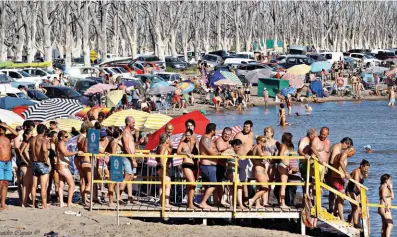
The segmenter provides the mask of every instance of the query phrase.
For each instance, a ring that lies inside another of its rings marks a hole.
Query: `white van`
[[[343,60],[344,56],[342,52],[321,52],[323,53],[319,53],[324,56],[324,57],[329,63],[334,64],[332,63],[337,62]]]
[[[251,64],[256,63],[256,61],[251,59],[245,58],[228,58],[226,59],[225,60],[223,64],[225,65],[228,64]]]

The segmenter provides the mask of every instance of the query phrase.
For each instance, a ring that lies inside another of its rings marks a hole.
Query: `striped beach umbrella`
[[[143,129],[146,130],[158,130],[172,119],[173,118],[169,116],[164,114],[149,114],[148,118],[147,119],[144,124]]]
[[[106,127],[113,126],[119,126],[117,127],[125,126],[125,119],[129,116],[133,117],[135,120],[135,128],[138,129],[144,128],[143,127],[149,115],[150,114],[142,111],[136,110],[129,109],[131,110],[125,110],[114,113],[102,122],[102,125]]]
[[[9,125],[13,128],[15,128],[22,125],[24,121],[24,119],[22,118],[17,114],[12,111],[8,110],[0,109],[0,120],[5,123]]]
[[[32,120],[40,122],[50,120],[54,120],[58,118],[67,118],[74,115],[78,112],[83,109],[82,104],[77,100],[73,99],[69,99],[53,98],[55,99],[50,99],[42,101],[36,104],[29,107],[23,114],[26,120]]]
[[[242,86],[242,82],[241,81],[234,73],[226,71],[221,71],[220,73],[226,78],[224,79],[228,79],[235,83],[236,85],[241,86]]]

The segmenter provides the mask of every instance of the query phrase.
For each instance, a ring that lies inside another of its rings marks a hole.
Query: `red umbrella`
[[[17,106],[13,108],[12,111],[20,116],[24,119],[26,118],[21,114],[24,112],[30,107],[28,106]]]
[[[174,126],[174,129],[173,134],[184,133],[186,129],[185,124],[185,122],[189,119],[190,119],[194,120],[196,125],[194,133],[201,135],[205,134],[205,129],[207,125],[210,121],[203,115],[202,115],[200,111],[194,111],[184,115],[174,118],[168,122]],[[167,125],[165,125],[159,129],[149,137],[149,140],[145,148],[145,150],[151,150],[155,148],[158,144],[159,142],[160,135],[165,132],[165,126]]]

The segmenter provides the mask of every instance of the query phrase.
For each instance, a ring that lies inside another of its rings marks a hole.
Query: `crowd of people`
[[[185,122],[186,130],[176,149],[171,144],[174,128],[172,124],[167,124],[164,133],[160,137],[158,146],[153,152],[160,155],[176,154],[185,156],[180,168],[188,182],[195,182],[201,177],[202,182],[234,182],[236,178],[241,182],[253,180],[257,182],[283,182],[274,188],[273,192],[281,208],[297,205],[295,198],[298,187],[284,183],[307,181],[306,169],[311,169],[311,176],[314,175],[313,164],[311,157],[318,160],[320,164],[319,174],[321,180],[334,189],[349,196],[354,200],[360,201],[360,184],[364,184],[371,163],[363,159],[359,166],[350,173],[347,170],[347,162],[355,153],[352,138],[346,137],[332,145],[328,137],[330,130],[326,127],[321,128],[319,135],[315,128],[309,129],[305,137],[301,138],[296,146],[292,143],[293,135],[285,131],[280,141],[274,139],[274,128],[265,127],[263,134],[255,136],[252,130],[254,124],[249,120],[245,121],[241,132],[234,135],[230,127],[224,128],[220,137],[214,139],[217,127],[212,123],[207,124],[205,133],[200,140],[195,132],[196,122],[191,119]],[[58,129],[56,122],[51,122],[48,128],[42,124],[35,125],[32,121],[25,121],[22,130],[17,131],[4,123],[0,123],[0,161],[1,209],[6,209],[7,184],[12,178],[12,164],[11,157],[15,154],[17,161],[18,190],[20,205],[24,207],[37,207],[36,190],[40,182],[40,195],[42,208],[47,208],[50,199],[62,206],[73,206],[74,186],[74,176],[69,168],[73,164],[77,168],[80,180],[81,205],[87,205],[91,202],[105,202],[105,197],[98,194],[104,189],[103,185],[94,184],[93,197],[89,196],[91,185],[91,171],[96,179],[109,179],[109,154],[127,154],[132,155],[147,141],[147,137],[142,137],[134,127],[136,121],[131,117],[126,117],[124,130],[117,127],[104,128],[101,124],[103,114],[97,118],[91,118],[84,121],[79,132],[70,133]],[[222,186],[206,185],[198,207],[211,209],[215,206],[231,206],[235,202],[239,209],[260,208],[270,205],[271,185],[257,185],[254,192],[252,186],[238,185],[235,191],[232,186]],[[385,205],[379,209],[385,233],[390,233],[393,223],[389,207],[394,197],[390,175],[386,174],[381,176],[381,185],[379,190],[380,204]],[[97,159],[96,170],[91,170],[91,158],[87,155],[87,129],[98,129],[100,133],[99,152],[106,158]],[[329,192],[329,212],[343,220],[344,199]],[[134,180],[138,166],[137,160],[132,156],[123,158],[124,181]],[[171,159],[163,159],[157,158],[157,170],[160,180],[171,181]],[[194,198],[196,186],[191,184],[186,187],[188,208],[195,208]],[[359,227],[360,207],[352,204],[351,223]],[[120,195],[126,188],[129,202],[134,203],[132,184],[120,184]],[[114,205],[115,184],[108,184],[108,205]],[[67,143],[73,134],[77,137],[77,151],[67,150]],[[167,184],[164,191],[160,187],[160,193],[165,192],[165,205],[170,206],[170,195],[171,185]],[[64,204],[64,184],[68,185],[67,204]],[[297,160],[292,155],[295,151],[306,159]],[[315,194],[313,185],[309,190],[302,189],[303,193]],[[326,168],[323,164],[328,164],[339,171],[339,173]],[[56,196],[50,196],[53,182]],[[247,156],[265,157],[262,159],[251,159]],[[196,159],[197,155],[208,156],[208,158]],[[237,200],[233,200],[233,193],[237,191]],[[237,177],[235,172],[236,162],[238,163]],[[283,156],[272,160],[272,156]],[[165,176],[163,180],[163,169],[166,169]],[[218,156],[228,156],[226,160]],[[69,157],[74,157],[72,164]],[[213,195],[213,202],[208,202]],[[120,197],[118,201],[123,201]]]

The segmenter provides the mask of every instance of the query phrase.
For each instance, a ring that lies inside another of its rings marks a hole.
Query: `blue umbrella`
[[[321,72],[323,68],[326,71],[330,71],[332,66],[331,63],[330,63],[326,61],[320,61],[316,62],[315,61],[312,65],[311,63],[311,72]]]
[[[187,94],[191,92],[195,89],[195,87],[194,83],[188,80],[184,80],[186,81],[183,81],[177,84],[179,85],[179,86],[182,90],[182,94]]]
[[[3,109],[10,110],[17,106],[27,106],[36,104],[35,102],[28,100],[20,98],[10,97],[2,97],[4,98],[0,98],[0,108]]]
[[[225,77],[221,72],[222,71],[218,70],[216,72],[215,70],[209,79],[210,81],[210,85],[212,86],[216,85],[214,84],[217,80],[218,81],[226,78]]]
[[[294,94],[295,94],[297,90],[295,89],[297,88],[291,87],[286,87],[288,88],[283,88],[280,92],[282,96],[287,96],[289,94],[293,95]]]

